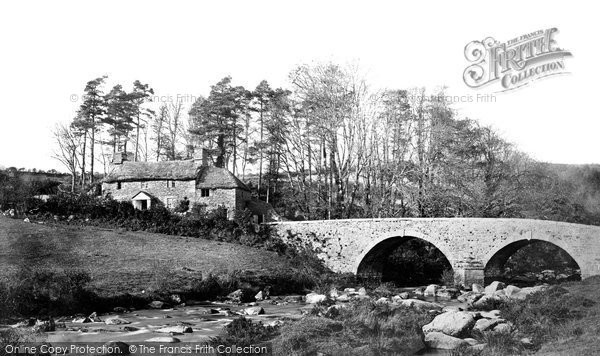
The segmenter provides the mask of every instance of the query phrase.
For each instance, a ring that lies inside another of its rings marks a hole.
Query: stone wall
[[[250,199],[250,193],[241,189],[210,189],[209,197],[201,197],[201,189],[196,189],[195,180],[181,181],[175,181],[175,187],[171,187],[172,181],[162,180],[158,181],[132,182],[121,182],[121,189],[117,189],[118,183],[103,183],[102,186],[103,195],[110,194],[115,200],[122,201],[129,201],[137,194],[141,191],[143,191],[158,199],[168,208],[170,203],[175,205],[169,206],[174,209],[186,196],[190,201],[190,205],[197,204],[205,205],[207,210],[212,210],[222,206],[228,210],[228,215],[231,219],[236,209],[244,209],[246,201]]]
[[[448,258],[460,282],[469,283],[475,281],[480,282],[484,276],[483,271],[490,260],[505,247],[523,240],[539,240],[553,243],[570,254],[580,267],[583,278],[593,275],[600,275],[600,227],[549,221],[521,219],[441,218],[415,218],[411,219],[368,219],[286,222],[272,223],[274,233],[288,244],[311,248],[334,271],[356,273],[360,263],[369,251],[385,240],[394,239],[420,238],[436,246]]]
[[[217,209],[220,205],[227,209],[228,217],[233,218],[235,211],[241,203],[238,199],[238,197],[240,189],[210,189],[209,196],[207,197],[202,197],[200,188],[195,192],[195,203],[197,204],[206,205],[207,210]]]
[[[172,208],[176,207],[186,196],[192,203],[196,195],[195,180],[179,181],[171,181],[162,180],[158,181],[132,182],[121,182],[121,189],[117,189],[118,183],[102,183],[102,195],[109,193],[115,200],[124,201],[130,200],[141,191],[143,191],[160,200],[166,207],[169,203],[173,204]],[[172,182],[175,182],[175,186],[172,188]]]

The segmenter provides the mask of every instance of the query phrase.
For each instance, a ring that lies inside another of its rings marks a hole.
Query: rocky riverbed
[[[547,286],[520,288],[500,282],[495,282],[485,287],[475,285],[468,291],[432,285],[426,287],[406,289],[390,297],[373,297],[365,288],[347,288],[343,290],[332,289],[328,294],[311,293],[304,295],[270,297],[262,292],[255,296],[256,302],[241,303],[243,291],[239,290],[229,295],[228,300],[220,303],[210,302],[181,301],[178,296],[171,296],[170,301],[155,301],[149,304],[147,309],[137,310],[117,308],[111,313],[72,316],[43,321],[32,319],[5,327],[31,329],[44,332],[48,342],[96,342],[105,343],[117,341],[125,343],[142,342],[157,342],[166,343],[189,342],[202,343],[220,334],[224,326],[240,315],[267,325],[276,326],[301,318],[317,303],[327,301],[334,302],[324,313],[336,308],[343,308],[353,299],[370,299],[376,302],[417,309],[435,315],[434,319],[422,328],[426,349],[419,354],[432,355],[441,354],[433,350],[449,350],[461,347],[481,348],[485,346],[472,336],[486,332],[511,332],[514,326],[502,318],[498,310],[484,311],[490,302],[511,299],[522,299],[534,292],[547,288]],[[522,340],[524,344],[530,341]]]

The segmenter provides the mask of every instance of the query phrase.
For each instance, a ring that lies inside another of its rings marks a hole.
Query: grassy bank
[[[39,295],[51,302],[78,293],[88,303],[107,303],[144,302],[158,293],[180,293],[200,297],[228,293],[232,288],[245,287],[261,288],[261,284],[276,284],[279,288],[271,292],[280,293],[302,290],[315,282],[310,278],[314,271],[305,269],[295,260],[281,256],[276,253],[237,244],[185,237],[91,227],[82,227],[51,224],[26,223],[21,220],[0,217],[0,279],[5,291],[10,287],[20,293],[11,297],[4,294],[5,299]],[[4,300],[5,306],[11,304]],[[62,295],[60,290],[67,290]]]

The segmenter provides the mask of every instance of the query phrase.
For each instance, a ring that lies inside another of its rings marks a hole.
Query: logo
[[[465,46],[464,55],[471,64],[466,68],[463,74],[463,80],[470,88],[477,88],[489,85],[499,85],[499,92],[511,90],[522,87],[542,78],[568,73],[565,68],[564,58],[571,56],[570,52],[558,47],[553,37],[558,30],[553,28],[522,35],[503,43],[501,43],[490,37],[480,41],[472,41]]]

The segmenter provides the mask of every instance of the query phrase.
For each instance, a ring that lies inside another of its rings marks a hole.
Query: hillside
[[[161,284],[183,285],[191,280],[209,272],[218,273],[239,270],[255,272],[259,274],[285,270],[290,267],[289,262],[275,253],[254,248],[234,244],[198,239],[140,232],[134,232],[87,227],[78,227],[29,223],[0,216],[0,280],[9,278],[17,272],[28,269],[83,270],[91,275],[91,287],[99,294],[108,296],[126,293],[137,294],[143,291],[159,288]]]

